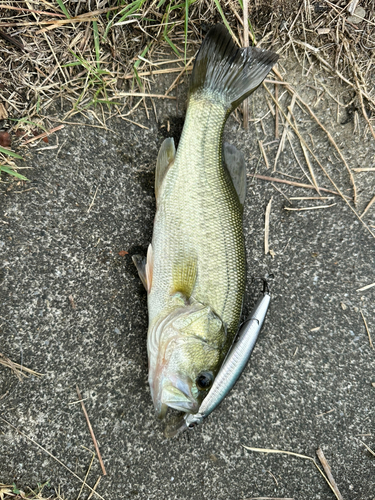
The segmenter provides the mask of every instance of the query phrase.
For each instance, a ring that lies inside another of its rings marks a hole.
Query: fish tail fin
[[[238,48],[234,43],[231,36],[225,27],[220,24],[213,27],[206,36],[197,56],[193,70],[190,88],[190,94],[210,92],[220,96],[228,107],[229,114],[260,85],[280,56],[275,53],[254,47]]]

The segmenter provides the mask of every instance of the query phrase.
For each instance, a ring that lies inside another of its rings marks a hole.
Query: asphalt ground
[[[50,138],[49,146],[41,142],[25,154],[29,184],[1,184],[0,209],[0,352],[13,360],[44,374],[40,378],[32,376],[19,383],[10,370],[0,366],[0,482],[25,489],[47,481],[44,496],[58,488],[66,499],[78,498],[80,480],[34,443],[38,443],[83,479],[88,469],[94,448],[75,388],[80,386],[108,475],[102,478],[96,492],[106,499],[215,499],[238,500],[253,497],[271,497],[315,500],[335,497],[311,460],[286,455],[251,452],[241,446],[293,451],[313,458],[318,447],[322,447],[344,499],[375,499],[375,458],[365,445],[374,450],[375,351],[371,349],[361,310],[375,342],[374,288],[358,293],[357,289],[374,282],[375,240],[340,197],[322,200],[290,200],[294,197],[318,196],[315,191],[253,179],[253,172],[297,182],[307,182],[288,142],[278,162],[277,173],[267,170],[257,142],[262,139],[271,167],[276,151],[273,116],[269,111],[266,92],[261,88],[250,100],[251,118],[265,117],[245,131],[232,116],[226,126],[224,139],[243,151],[248,165],[248,184],[244,215],[248,270],[245,314],[258,297],[260,285],[253,277],[269,277],[272,300],[266,323],[245,372],[229,396],[201,427],[172,440],[164,438],[163,425],[156,420],[148,387],[146,342],[147,326],[146,294],[131,261],[132,253],[145,253],[151,239],[155,204],[153,188],[155,159],[163,139],[171,135],[178,139],[185,116],[186,82],[179,86],[178,100],[155,100],[158,122],[148,100],[149,119],[141,106],[131,118],[147,129],[117,118],[108,120],[105,131],[91,113],[70,119],[81,125],[68,125]],[[338,143],[350,167],[373,167],[375,146],[363,120],[354,134],[353,112],[341,108],[325,93],[318,101],[320,80],[345,101],[345,90],[319,73],[306,79],[300,67],[291,67],[284,75],[312,107]],[[344,194],[352,196],[348,173],[321,129],[296,106],[295,114],[299,129]],[[375,193],[375,173],[356,173],[359,214]],[[269,244],[275,256],[264,254],[264,212],[272,196]],[[96,457],[86,481],[92,487],[102,472]],[[334,189],[316,164],[312,163],[319,186]],[[163,93],[174,79],[166,77],[154,83],[155,93]],[[296,156],[304,169],[308,170],[297,138],[291,138]],[[290,212],[284,207],[310,207],[331,204],[328,208]],[[60,120],[64,112],[59,103],[47,113]],[[374,206],[363,219],[370,226],[375,224]],[[279,89],[284,110],[291,99]],[[84,488],[80,498],[87,498],[90,491]],[[58,144],[57,149],[42,149]]]

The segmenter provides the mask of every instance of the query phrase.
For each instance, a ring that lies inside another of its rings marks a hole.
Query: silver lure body
[[[218,374],[208,394],[202,403],[197,413],[186,415],[183,426],[179,430],[180,432],[188,428],[191,428],[201,423],[221,402],[233,387],[247,364],[260,332],[266,316],[270,301],[270,294],[266,291],[260,298],[254,308],[251,315],[242,326],[239,332],[238,339],[231,349]]]

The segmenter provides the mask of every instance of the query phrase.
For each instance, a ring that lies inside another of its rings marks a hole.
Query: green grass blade
[[[143,88],[141,80],[139,76],[136,68],[134,64],[134,66],[133,69],[139,86],[142,91],[143,89]]]
[[[0,165],[0,173],[3,172],[4,172],[17,178],[21,180],[27,181],[30,179],[28,179],[24,176],[20,174],[11,168],[11,167]]]
[[[164,34],[164,38],[167,43],[169,44],[172,49],[176,54],[179,57],[181,57],[181,55],[177,48],[169,38],[166,34]]]
[[[127,17],[128,17],[136,12],[140,10],[145,0],[135,0],[128,5],[119,12],[108,24],[106,28],[104,33],[103,40],[105,41],[111,28],[115,21],[117,22],[116,23],[125,21]],[[116,18],[118,16],[122,16],[118,19],[116,21]]]
[[[93,21],[93,27],[94,43],[95,47],[96,59],[97,68],[99,71],[100,67],[100,48],[99,37],[97,21]]]
[[[175,5],[171,7],[170,11],[177,9],[186,8],[186,0],[185,1],[184,3],[180,3]],[[192,5],[196,0],[187,0],[188,4],[188,6]]]
[[[31,125],[36,127],[39,128],[45,132],[48,132],[48,130],[43,126],[35,122],[31,121],[28,120],[24,118],[19,119],[11,118],[7,118],[11,121],[15,121],[19,123],[23,123]]]
[[[23,157],[22,157],[14,152],[5,148],[0,146],[0,153],[2,153],[15,158],[23,160]]]
[[[152,42],[148,45],[147,45],[140,55],[140,57],[144,57],[148,51],[151,46]],[[137,69],[142,61],[139,58],[135,63],[133,67],[136,69]]]
[[[78,61],[75,61],[73,62],[68,63],[60,66],[63,68],[68,67],[72,67],[82,65],[82,63]]]
[[[214,0],[214,1],[216,5],[217,9],[219,12],[222,18],[224,23],[228,30],[231,35],[234,36],[232,31],[226,19],[223,11],[219,2],[219,0]]]
[[[70,19],[71,17],[68,12],[62,0],[56,0],[61,9],[67,18]]]

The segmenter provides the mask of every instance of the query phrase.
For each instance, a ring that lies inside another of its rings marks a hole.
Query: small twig
[[[263,141],[259,140],[258,141],[259,147],[265,162],[267,170],[270,166],[268,160],[263,144]]]
[[[375,195],[370,201],[366,207],[361,215],[361,219],[363,217],[375,202]]]
[[[363,314],[362,310],[360,310],[365,327],[368,335],[370,347],[373,349],[374,349],[374,347],[372,341],[371,335],[368,327],[367,322]]]
[[[296,181],[291,181],[277,178],[265,176],[258,174],[250,174],[254,177],[258,179],[273,182],[286,184],[306,189],[311,189],[316,190],[315,186],[307,184],[295,182]],[[320,187],[319,186],[319,190],[322,191],[340,196],[338,192]]]
[[[316,415],[316,417],[320,417],[331,413],[335,411],[336,409],[334,408],[326,412],[321,413]],[[309,330],[312,331],[317,329],[312,329],[314,330]],[[318,328],[320,328],[319,326]]]
[[[318,458],[322,465],[328,479],[331,485],[338,500],[343,500],[343,498],[333,477],[331,471],[330,467],[327,461],[321,448],[317,448],[319,449],[316,452]]]
[[[38,135],[22,143],[22,145],[26,145],[30,143],[38,140],[48,136],[57,131],[65,127],[65,125],[60,125],[48,131]]]
[[[12,6],[6,5],[0,5],[0,9],[15,10],[23,12],[26,12],[37,13],[49,16],[65,18],[65,14],[52,13],[45,11],[36,10],[19,7]]]
[[[176,98],[177,97],[171,96],[166,95],[168,94],[161,95],[163,94],[154,94],[144,93],[124,92],[120,92],[113,96],[113,100],[119,97],[148,97],[153,98],[170,99],[175,100]]]
[[[308,154],[308,151],[302,141],[301,143],[301,147],[307,164],[310,174],[311,178],[316,189],[318,193],[319,194],[320,194],[316,179]],[[296,127],[296,122],[295,125]]]
[[[305,211],[310,210],[323,209],[331,207],[336,205],[336,203],[329,205],[325,205],[310,207],[302,207],[298,208],[294,207],[284,207],[284,210],[293,211]]]
[[[281,138],[274,162],[274,169],[272,170],[276,171],[277,167],[277,163],[279,156],[284,149],[285,145],[285,138],[286,140],[289,125],[288,121],[286,121]],[[293,94],[292,99],[290,104],[288,107],[288,115],[287,115],[289,119],[290,120],[293,114],[293,109],[295,104],[296,98],[295,94],[294,96]],[[279,116],[278,112],[278,108],[276,105],[275,107],[277,111],[277,117]],[[276,89],[276,84],[275,87]]]
[[[37,376],[41,377],[44,375],[31,369],[19,364],[15,362],[14,362],[2,354],[0,352],[0,365],[2,365],[6,367],[11,369],[16,375],[19,380],[22,380],[22,376],[27,378],[28,374],[30,374],[39,377]]]
[[[69,301],[71,305],[72,308],[75,309],[76,309],[76,306],[73,295],[69,295]]]
[[[269,227],[270,215],[273,197],[272,197],[267,205],[265,213],[265,221],[264,240],[264,246],[265,254],[266,256],[269,252]]]
[[[195,55],[192,57],[191,57],[187,64],[186,64],[179,74],[172,83],[166,92],[165,95],[166,97],[172,91],[180,79],[182,75],[186,72],[187,69],[190,65],[195,57]]]
[[[181,67],[176,68],[148,71],[138,73],[139,77],[155,75],[156,74],[167,74],[172,73],[181,72]],[[130,74],[124,76],[123,78],[126,79],[133,79],[134,77],[134,73],[130,73]],[[193,67],[193,65],[190,66],[185,68],[184,67],[184,71],[192,71]]]
[[[367,446],[364,442],[360,441],[373,456],[375,457],[375,452]]]
[[[78,495],[76,500],[79,500],[79,498],[85,485],[87,485],[86,481],[92,466],[93,461],[95,457],[95,453],[93,451],[92,453],[92,457],[87,471],[82,484]]]
[[[118,116],[125,121],[129,122],[143,129],[145,129],[149,130],[149,127],[143,125],[139,123],[129,119],[124,116],[120,114]]]
[[[374,283],[367,285],[361,288],[356,290],[358,292],[364,291],[369,289],[375,286],[375,281]]]
[[[103,473],[103,475],[107,475],[106,471],[100,452],[97,441],[94,434],[89,418],[88,414],[85,407],[84,403],[82,400],[82,396],[79,389],[78,385],[77,384],[76,389],[78,397],[81,401],[81,404],[83,412],[85,416],[90,433],[93,441],[94,445]]]
[[[91,491],[89,496],[88,496],[87,500],[90,500],[95,492],[97,487],[98,486],[102,476],[99,476],[94,486]]]
[[[278,139],[279,137],[279,115],[278,106],[275,106],[275,138]],[[275,99],[278,103],[278,90],[279,88],[277,83],[275,83]]]
[[[87,211],[87,213],[89,213],[94,203],[97,193],[99,186],[100,185],[98,185],[95,192],[94,196]]]

